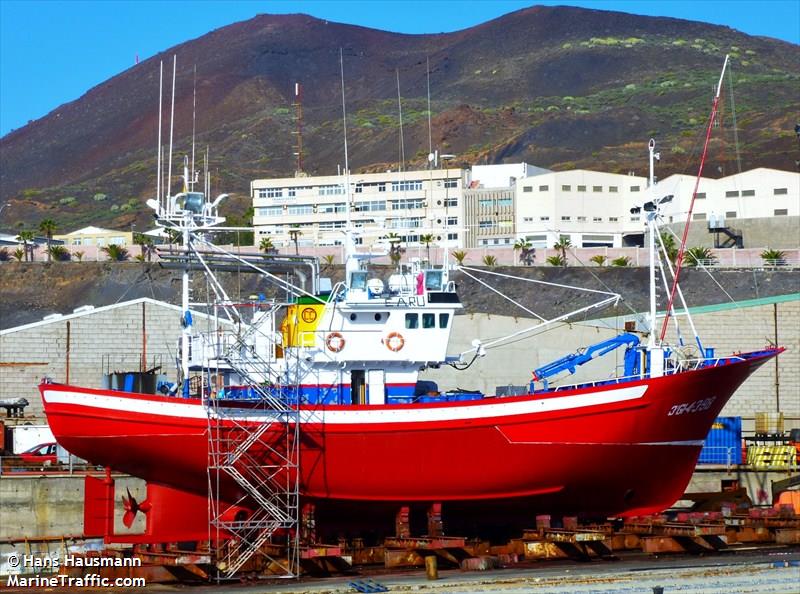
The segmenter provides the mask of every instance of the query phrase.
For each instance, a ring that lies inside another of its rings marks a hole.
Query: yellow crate
[[[757,470],[791,470],[797,468],[797,453],[796,448],[792,445],[750,445],[747,450],[747,461],[750,466]]]
[[[771,435],[782,434],[784,431],[784,416],[782,412],[759,412],[755,414],[755,433],[761,435]]]

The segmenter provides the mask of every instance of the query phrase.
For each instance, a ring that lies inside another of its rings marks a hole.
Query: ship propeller
[[[138,512],[148,513],[152,507],[150,502],[146,498],[143,502],[139,503],[131,493],[129,489],[126,489],[127,493],[127,497],[123,496],[122,501],[125,512],[123,518],[123,523],[127,528],[131,527]]]

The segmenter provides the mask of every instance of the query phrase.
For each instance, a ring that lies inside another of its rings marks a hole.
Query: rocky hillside
[[[198,147],[210,147],[213,187],[236,195],[227,208],[239,214],[248,206],[248,182],[255,177],[291,175],[295,171],[293,83],[303,84],[304,171],[330,175],[343,160],[339,52],[343,48],[351,168],[374,171],[399,165],[399,125],[396,81],[399,73],[406,163],[422,165],[428,152],[426,59],[430,65],[433,145],[463,164],[521,161],[557,169],[581,167],[614,171],[644,170],[646,140],[656,136],[662,148],[661,174],[695,171],[713,90],[726,52],[732,56],[732,76],[707,172],[711,176],[735,171],[737,145],[743,169],[759,166],[793,169],[800,153],[794,131],[800,79],[800,46],[697,22],[564,7],[532,7],[460,32],[435,35],[404,35],[329,22],[302,15],[263,15],[222,28],[162,52],[92,89],[82,97],[0,139],[0,201],[10,203],[2,218],[7,231],[51,217],[63,231],[89,223],[120,227],[147,220],[143,198],[154,193],[160,60],[164,60],[165,80],[169,82],[173,55],[178,59],[174,163],[179,163],[191,147],[193,72],[197,67]],[[732,97],[736,107],[738,145],[734,143]]]

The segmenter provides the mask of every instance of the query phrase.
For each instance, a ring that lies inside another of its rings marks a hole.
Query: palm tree
[[[603,255],[596,255],[592,257],[591,256],[590,261],[596,264],[601,267],[604,266],[607,259],[607,257]]]
[[[558,255],[550,256],[545,259],[547,263],[553,266],[566,266],[565,259],[560,254]]]
[[[259,249],[266,254],[272,254],[276,251],[272,239],[268,236],[264,236],[261,240],[259,245]]]
[[[621,256],[616,258],[611,261],[611,265],[617,267],[628,267],[630,264],[630,258],[627,256]]]
[[[554,245],[554,249],[560,252],[560,256],[562,264],[562,266],[567,266],[567,249],[571,248],[572,244],[568,236],[561,236],[558,241]]]
[[[482,260],[484,265],[488,267],[493,267],[497,265],[497,258],[493,255],[485,255]]]
[[[81,251],[75,251],[73,254],[73,255],[78,262],[81,262],[85,254],[85,252]]]
[[[22,249],[23,248],[18,248],[12,252],[12,256],[18,261],[16,262],[22,262],[24,257],[25,259],[26,257],[27,251]]]
[[[456,261],[459,266],[462,265],[468,254],[465,250],[456,250],[451,253],[451,255]]]
[[[51,244],[53,235],[57,227],[55,222],[51,219],[45,219],[40,222],[39,227],[39,231],[45,234],[47,241],[47,256],[48,262],[51,261],[52,256],[51,251]]]
[[[323,263],[323,268],[327,270],[333,266],[335,262],[335,255],[331,254],[327,254],[322,257]]]
[[[390,260],[394,266],[398,265],[401,259],[404,250],[401,246],[401,237],[396,233],[392,232],[387,235],[386,238],[390,244],[389,251]]]
[[[71,259],[71,255],[67,248],[62,245],[52,245],[48,250],[48,258],[57,261],[68,261]]]
[[[21,230],[17,238],[23,245],[24,259],[26,262],[30,260],[31,262],[33,259],[33,244],[28,242],[33,242],[35,236],[34,235],[33,231],[27,230]]]
[[[520,262],[526,265],[531,265],[535,257],[535,250],[527,239],[521,238],[515,242],[513,247],[514,251],[520,250]]]
[[[773,249],[767,249],[760,254],[761,259],[764,261],[765,265],[772,266],[782,266],[786,264],[786,254],[784,251]]]
[[[673,265],[676,263],[678,253],[678,249],[676,245],[674,236],[667,231],[663,231],[660,235],[662,241],[664,245],[668,258]]]
[[[302,231],[300,230],[299,225],[294,225],[292,229],[289,230],[289,234],[291,239],[294,243],[295,247],[295,254],[299,256],[299,245],[298,240],[300,235],[302,235]]]
[[[427,234],[420,237],[419,241],[425,245],[426,249],[426,256],[428,261],[430,262],[430,245],[435,239],[434,235],[430,234]]]
[[[689,248],[686,252],[686,266],[713,266],[718,260],[710,248],[698,246],[698,247]]]
[[[116,244],[112,244],[102,248],[102,251],[108,256],[110,260],[115,261],[123,261],[128,259],[129,253],[127,249],[123,246]]]
[[[150,262],[151,260],[153,244],[153,240],[148,236],[141,233],[135,233],[133,236],[133,243],[141,247],[141,258],[137,258],[137,260]]]

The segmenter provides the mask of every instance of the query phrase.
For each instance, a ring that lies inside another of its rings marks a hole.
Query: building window
[[[630,186],[630,192],[639,192],[640,190],[640,186],[636,185],[637,186]]]
[[[523,217],[523,222],[528,223],[529,223],[533,222],[533,217]]]
[[[532,186],[523,186],[523,192],[529,193],[527,192],[532,192]]]
[[[408,181],[396,181],[391,183],[391,188],[393,192],[404,191],[411,191],[422,190],[422,181],[418,180],[412,180]]]
[[[577,187],[577,191],[580,192],[585,192],[586,190],[586,186],[584,185],[578,185]]]
[[[640,221],[640,217],[638,216],[631,216],[630,219],[631,222],[635,222]]]
[[[539,191],[543,191],[542,192],[550,190],[548,185],[540,185],[539,187]]]
[[[706,214],[704,213],[694,213],[692,216],[692,220],[705,220],[706,218]]]
[[[259,190],[259,198],[278,198],[283,197],[283,188],[263,188]]]
[[[445,207],[455,207],[458,205],[458,201],[457,197],[449,197],[445,199],[444,203]]]
[[[452,226],[458,225],[458,217],[447,217],[446,222],[448,226],[454,225]]]
[[[609,217],[609,222],[618,222],[618,217]]]
[[[444,183],[444,187],[447,188],[457,188],[458,186],[458,179],[446,179]]]
[[[567,215],[563,215],[565,216],[561,216],[561,220],[564,221],[570,221],[571,219],[571,217]]]
[[[313,205],[307,204],[309,205],[292,205],[287,208],[287,215],[302,215],[313,214],[314,210]]]
[[[329,203],[327,204],[322,204],[318,206],[318,212],[323,213],[341,213],[346,212],[346,203]]]
[[[458,233],[448,233],[447,235],[447,239],[450,240],[458,240]]]
[[[603,219],[600,217],[593,217],[593,222],[602,222]]]
[[[450,314],[446,313],[441,313],[443,314],[439,314],[439,328],[443,329],[448,327],[449,320]]]
[[[777,216],[784,216],[788,215],[788,209],[775,209],[774,211],[774,215]]]
[[[415,329],[419,327],[419,318],[417,313],[405,313],[405,325],[406,329]]]
[[[424,199],[419,198],[417,199],[407,199],[393,200],[390,202],[393,210],[404,209],[417,209],[424,208]]]
[[[577,221],[583,222],[587,220],[587,217],[585,216],[578,216],[577,219]]]
[[[744,197],[750,197],[755,196],[755,191],[753,190],[744,190],[741,192],[741,196]]]
[[[706,197],[706,193],[704,192],[698,192],[695,197],[697,199],[705,199]]]
[[[408,229],[418,228],[422,226],[423,219],[420,217],[411,217],[409,218],[395,219],[387,221],[387,228]]]
[[[561,188],[561,190],[567,192],[571,191],[571,185],[562,185]]]
[[[602,192],[602,186],[593,186],[593,192]]]
[[[355,193],[363,193],[363,185],[361,184],[356,184],[355,189]]]
[[[511,229],[513,226],[513,221],[511,220],[502,220],[498,221],[498,227],[501,229]]]
[[[609,192],[612,193],[617,193],[618,191],[618,187],[616,186],[609,186]]]
[[[386,201],[382,200],[377,201],[362,201],[354,203],[354,207],[353,208],[354,212],[361,212],[382,211],[386,211]]]
[[[325,186],[318,186],[318,194],[322,196],[329,195],[340,195],[345,193],[343,187],[339,185],[329,185]]]
[[[541,221],[549,221],[549,216],[540,216],[539,219]]]
[[[490,208],[492,207],[493,202],[491,198],[482,198],[484,199],[479,199],[478,203],[479,207]]]
[[[346,221],[323,221],[318,224],[320,230],[328,230],[341,229],[346,227]]]
[[[272,216],[282,216],[283,212],[283,206],[278,206],[276,207],[261,207],[257,209],[258,215],[267,217]]]
[[[509,207],[513,206],[513,199],[509,197],[507,198],[501,198],[497,199],[496,205],[499,207]]]
[[[786,188],[775,188],[774,191],[774,195],[787,195],[788,193],[788,189]]]
[[[288,188],[287,191],[288,197],[295,197],[296,195],[296,188],[292,187],[293,188]]]
[[[489,229],[493,227],[493,222],[490,220],[483,220],[479,221],[479,228],[482,229]]]
[[[381,192],[385,192],[386,190],[386,185],[385,183],[382,183],[378,184],[378,191]]]
[[[726,191],[725,193],[725,197],[737,197],[739,196],[739,192],[738,190],[735,190],[731,191]]]
[[[725,216],[727,218],[737,218],[737,212],[735,211],[726,211]]]

